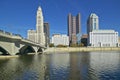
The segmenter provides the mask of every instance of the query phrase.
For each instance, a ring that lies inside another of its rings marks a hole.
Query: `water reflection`
[[[51,54],[33,55],[29,55],[21,56],[16,58],[4,59],[0,59],[0,80],[120,80],[120,53],[118,52],[88,52],[86,53],[55,53]]]
[[[63,54],[50,54],[49,57],[50,58],[48,64],[49,62],[48,68],[49,66],[49,79],[52,80],[67,80],[69,71],[69,54],[67,53]]]
[[[34,55],[31,55],[27,56],[22,56],[18,58],[9,59],[1,61],[3,62],[1,63],[5,65],[0,65],[0,74],[1,72],[0,77],[0,79],[3,80],[37,80],[41,79],[39,80],[44,80],[45,74],[45,67],[46,69],[45,60],[46,60],[44,55],[38,55],[40,56]]]
[[[80,75],[79,64],[78,66],[79,62],[79,54],[77,55],[73,53],[71,53],[70,56],[70,71],[69,80],[74,80],[72,79],[80,80],[80,76],[77,75]]]
[[[101,52],[95,52],[93,53],[94,52],[90,53],[90,69],[93,69],[95,75],[96,73],[97,77],[99,77],[100,80],[120,80],[120,53],[116,52],[103,52],[105,53]]]

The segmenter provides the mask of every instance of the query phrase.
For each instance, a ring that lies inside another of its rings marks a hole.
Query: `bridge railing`
[[[22,38],[22,39],[27,41],[33,44],[34,44],[38,45],[43,46],[43,45],[37,42],[35,42],[26,38]]]
[[[1,30],[0,29],[0,33],[3,33],[5,31]]]
[[[18,39],[24,40],[26,42],[37,45],[42,46],[44,46],[42,44],[35,42],[26,38],[23,38],[20,34],[16,34],[12,33],[6,31],[0,30],[0,36],[4,36],[9,38]]]
[[[13,36],[17,36],[22,37],[20,34],[16,34],[12,33]]]
[[[33,41],[26,38],[24,38],[24,39],[33,43],[40,44],[38,43]]]
[[[6,31],[0,30],[0,34],[2,34],[3,36],[12,37],[21,38],[23,37],[19,34],[17,34],[11,33]]]

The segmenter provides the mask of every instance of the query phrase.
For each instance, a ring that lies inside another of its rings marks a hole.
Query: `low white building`
[[[117,47],[118,45],[118,40],[119,36],[118,38],[118,32],[116,32],[113,30],[93,30],[93,31],[89,33],[90,43],[89,41],[89,46],[96,47]]]
[[[60,45],[67,45],[68,47],[69,43],[69,37],[66,35],[54,34],[52,37],[52,42],[55,46]]]

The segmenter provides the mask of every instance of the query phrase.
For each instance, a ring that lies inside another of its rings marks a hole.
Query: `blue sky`
[[[43,11],[44,19],[45,22],[49,22],[50,26],[50,34],[56,33],[67,34],[67,17],[68,13],[72,13],[72,15],[76,16],[79,12],[81,15],[81,22],[82,32],[83,34],[86,33],[86,22],[88,17],[91,13],[95,13],[99,16],[100,24],[100,29],[113,29],[119,32],[120,34],[120,0],[0,0],[0,29],[14,33],[20,34],[24,37],[27,37],[27,30],[30,29],[36,29],[36,12],[39,5],[41,6]]]

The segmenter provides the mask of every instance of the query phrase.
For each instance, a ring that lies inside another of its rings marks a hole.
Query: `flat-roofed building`
[[[95,47],[117,47],[118,45],[118,41],[119,37],[118,36],[118,32],[116,32],[113,30],[93,30],[93,31],[89,33],[90,42],[90,46]]]
[[[65,45],[69,46],[69,37],[66,35],[54,34],[52,37],[52,42],[55,46],[60,45]]]

